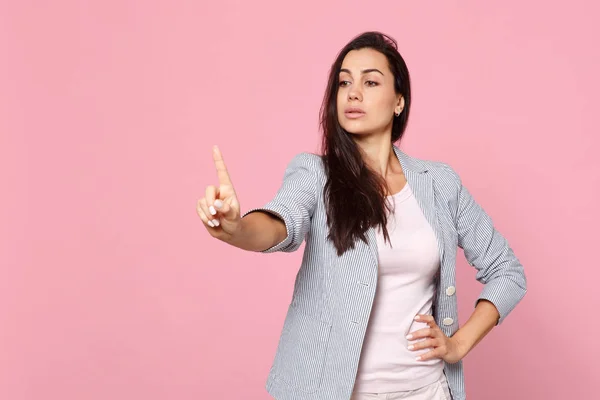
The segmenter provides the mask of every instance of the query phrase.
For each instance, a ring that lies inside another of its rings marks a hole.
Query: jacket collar
[[[418,173],[424,173],[428,172],[428,167],[424,161],[414,158],[409,156],[401,150],[395,145],[393,145],[393,149],[400,163],[403,170],[409,170]]]

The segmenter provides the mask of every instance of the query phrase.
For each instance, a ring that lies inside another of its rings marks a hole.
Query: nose
[[[362,101],[362,93],[357,88],[354,84],[348,92],[348,100],[351,101],[353,100]]]

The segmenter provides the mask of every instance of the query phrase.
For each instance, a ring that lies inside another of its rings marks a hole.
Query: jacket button
[[[447,326],[452,325],[454,321],[452,318],[446,318],[443,320],[443,324]]]
[[[449,286],[448,288],[447,286],[446,292],[447,296],[451,296],[455,294],[456,290],[454,286]]]

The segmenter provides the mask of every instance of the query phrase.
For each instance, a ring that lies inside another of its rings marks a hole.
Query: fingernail
[[[207,223],[209,226],[214,228],[214,224],[209,220]]]
[[[415,358],[417,359],[415,360],[420,361],[421,359],[421,357],[419,356]]]
[[[212,205],[211,207],[210,205],[209,210],[211,214],[212,215],[216,215],[217,212],[216,211],[214,207]]]
[[[413,350],[414,348],[414,346],[413,345],[409,345],[408,348],[409,350]]]
[[[419,320],[420,318],[418,315],[414,317],[414,320]]]
[[[219,220],[215,219],[216,220],[213,220],[214,225],[218,227],[219,225],[220,227],[220,223]]]
[[[410,334],[406,336],[406,339],[411,339],[414,337],[412,336],[414,335]]]
[[[214,203],[214,207],[217,209],[221,209],[223,205],[223,202],[220,200],[216,200]]]

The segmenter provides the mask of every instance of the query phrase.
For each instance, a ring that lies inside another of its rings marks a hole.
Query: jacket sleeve
[[[458,244],[464,251],[465,256],[470,265],[477,269],[476,279],[485,285],[475,304],[481,300],[487,300],[493,303],[499,312],[500,318],[497,324],[501,323],[523,298],[527,290],[527,283],[523,267],[506,240],[495,228],[490,217],[474,199],[465,186],[461,182],[459,188],[459,201],[457,213],[456,224],[458,235]]]
[[[267,212],[280,218],[285,224],[287,235],[285,239],[268,249],[259,252],[264,253],[270,253],[279,251],[286,252],[292,252],[298,249],[302,243],[310,227],[310,222],[318,197],[317,190],[316,171],[319,156],[307,152],[296,155],[286,167],[281,186],[273,199],[262,207],[249,210],[242,217],[257,211]]]

